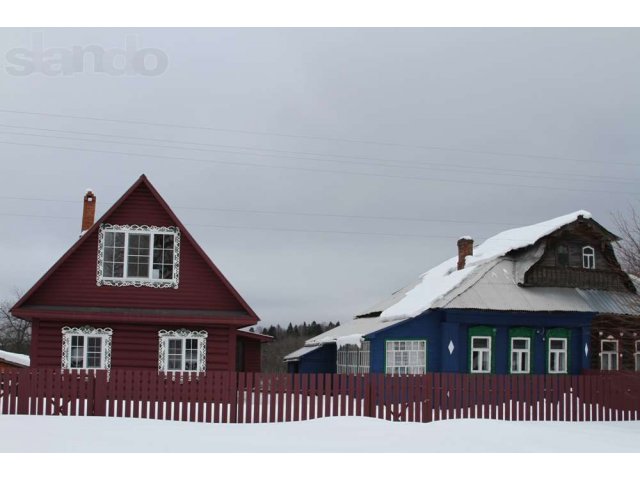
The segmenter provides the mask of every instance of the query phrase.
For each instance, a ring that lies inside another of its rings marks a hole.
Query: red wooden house
[[[32,322],[31,366],[94,369],[127,368],[157,369],[161,371],[192,371],[219,370],[260,371],[260,345],[271,338],[245,331],[260,319],[220,272],[144,175],[94,224],[95,197],[90,190],[85,194],[81,237],[17,303],[11,313]]]

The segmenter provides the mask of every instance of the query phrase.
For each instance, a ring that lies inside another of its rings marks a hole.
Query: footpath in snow
[[[5,415],[0,417],[0,452],[275,452],[565,452],[640,452],[640,422],[513,422],[490,420],[449,420],[426,424],[410,423],[394,423],[376,419],[351,417],[329,418],[300,422],[265,424],[204,424],[168,421],[94,417],[57,417]]]

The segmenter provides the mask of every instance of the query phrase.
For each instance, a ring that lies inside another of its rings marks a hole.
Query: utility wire
[[[258,210],[244,209],[235,209],[208,207],[180,206],[174,206],[175,209],[209,211],[239,213],[278,215],[338,218],[376,220],[402,221],[415,222],[438,223],[473,224],[512,226],[517,224],[501,222],[485,222],[445,219],[431,219],[416,217],[371,216],[367,215],[343,214],[290,211]],[[80,204],[80,200],[69,200],[44,198],[0,196],[0,200],[41,201],[41,202],[66,203]]]
[[[395,161],[381,158],[349,155],[344,155],[250,147],[222,144],[216,144],[132,136],[99,133],[73,130],[65,130],[0,124],[0,127],[58,133],[69,133],[75,135],[95,136],[107,138],[119,138],[132,140],[171,143],[179,146],[122,142],[70,137],[41,135],[22,132],[0,132],[9,135],[18,135],[79,141],[109,143],[145,147],[225,153],[254,156],[337,163],[348,163],[360,165],[431,170],[435,167],[444,170],[459,172],[467,170],[482,175],[484,170],[493,174],[529,178],[534,175],[538,178],[556,178],[561,175],[567,175],[566,179],[572,180],[620,183],[637,183],[640,179],[630,182],[628,177],[610,177],[569,172],[550,174],[533,170],[519,169],[511,169],[491,167],[421,161],[417,163],[400,159]],[[182,145],[195,145],[199,147],[210,147],[240,149],[261,152],[274,152],[271,154],[221,150],[206,148],[198,148],[186,147]],[[346,160],[339,161],[322,158],[303,158],[280,155],[284,153],[288,154],[363,160],[357,162]],[[513,175],[507,172],[520,173],[527,175]]]
[[[301,171],[317,173],[326,173],[342,175],[349,175],[399,179],[418,181],[476,185],[482,185],[517,188],[531,188],[539,190],[553,190],[631,195],[635,195],[637,193],[617,190],[586,189],[563,187],[557,187],[545,185],[507,184],[494,182],[472,181],[444,179],[437,179],[415,176],[392,175],[388,174],[357,172],[338,170],[321,169],[293,166],[270,165],[248,162],[239,162],[220,160],[202,159],[187,157],[160,155],[93,149],[16,142],[0,141],[3,144],[52,149],[98,153],[113,155],[119,155],[168,160],[177,160],[209,164],[219,164],[235,166],[243,166]]]
[[[394,147],[428,150],[449,151],[474,154],[510,157],[517,157],[552,160],[556,160],[583,163],[611,164],[630,166],[637,166],[636,163],[601,161],[573,158],[560,156],[478,150],[453,147],[422,145],[416,145],[400,143],[318,136],[289,134],[237,129],[219,128],[204,126],[130,120],[99,117],[27,111],[20,110],[0,109],[0,112],[5,113],[85,120],[157,127],[166,127],[180,129],[223,132],[276,137],[326,141]]]
[[[322,233],[335,234],[354,235],[377,236],[404,237],[429,238],[456,239],[460,236],[434,235],[410,234],[402,233],[372,232],[353,231],[331,230],[321,230],[315,229],[311,230],[305,229],[299,229],[272,227],[241,226],[233,225],[209,224],[201,224],[187,223],[186,226],[193,227],[202,227],[226,229],[256,230],[289,232],[304,233]],[[21,214],[9,213],[0,213],[1,216],[52,219],[80,220],[79,217],[44,215]]]

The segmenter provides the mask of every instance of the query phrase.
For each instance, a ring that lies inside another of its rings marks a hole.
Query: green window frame
[[[476,326],[468,329],[468,370],[470,373],[491,374],[495,372],[495,337],[496,329],[492,327],[482,326]],[[479,368],[474,369],[474,352],[477,352],[476,358],[481,362],[485,352],[487,351],[486,347],[480,347],[474,348],[474,339],[489,339],[489,345],[488,349],[489,357],[489,371],[478,369]]]
[[[571,365],[570,362],[570,343],[571,337],[570,330],[563,328],[555,328],[550,330],[547,332],[546,345],[546,353],[545,357],[546,361],[546,370],[547,374],[569,374]],[[564,344],[564,348],[557,348],[556,346],[561,340]],[[564,365],[564,369],[560,368]]]
[[[532,328],[522,327],[512,328],[509,331],[509,354],[508,361],[510,374],[532,374],[532,364],[534,344],[534,331]],[[514,340],[527,340],[528,344],[528,348],[526,349],[518,348],[514,353]],[[514,361],[517,363],[522,363],[523,357],[526,357],[526,369],[519,369],[514,372]]]

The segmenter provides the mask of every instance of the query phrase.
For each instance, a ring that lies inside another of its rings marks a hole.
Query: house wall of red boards
[[[168,326],[129,324],[104,324],[92,323],[93,327],[101,328],[108,327],[113,329],[111,368],[141,368],[158,369],[158,332]],[[78,326],[67,323],[48,321],[36,321],[32,342],[31,357],[32,366],[37,368],[60,367],[61,363],[62,339],[61,329],[65,326]],[[234,327],[222,326],[215,326],[201,327],[208,333],[207,344],[206,366],[207,370],[235,370],[236,331]],[[258,369],[248,371],[259,371],[259,364]]]
[[[179,288],[144,288],[96,286],[98,235],[95,231],[81,247],[66,260],[40,289],[33,294],[29,301],[30,306],[37,305],[119,307],[125,306],[133,308],[208,310],[233,311],[244,312],[243,307],[222,282],[206,264],[184,235],[181,239],[180,260],[180,281]],[[174,226],[172,220],[160,205],[153,198],[151,192],[142,184],[124,202],[109,219],[110,224],[135,225]]]
[[[89,325],[95,328],[109,328],[113,329],[111,368],[158,368],[158,333],[160,329],[173,330],[181,328],[208,331],[206,370],[237,370],[236,359],[237,342],[243,342],[243,371],[260,371],[260,342],[254,339],[239,338],[237,328],[255,324],[257,318],[245,306],[235,293],[203,257],[187,234],[181,235],[180,256],[180,279],[178,288],[163,288],[97,285],[98,238],[99,230],[94,228],[88,235],[38,287],[30,293],[26,302],[17,309],[33,322],[31,353],[31,366],[38,368],[60,368],[62,351],[62,328]],[[176,222],[147,185],[143,182],[136,185],[104,222],[115,225],[176,226]],[[111,308],[119,309],[119,313],[109,312]]]

